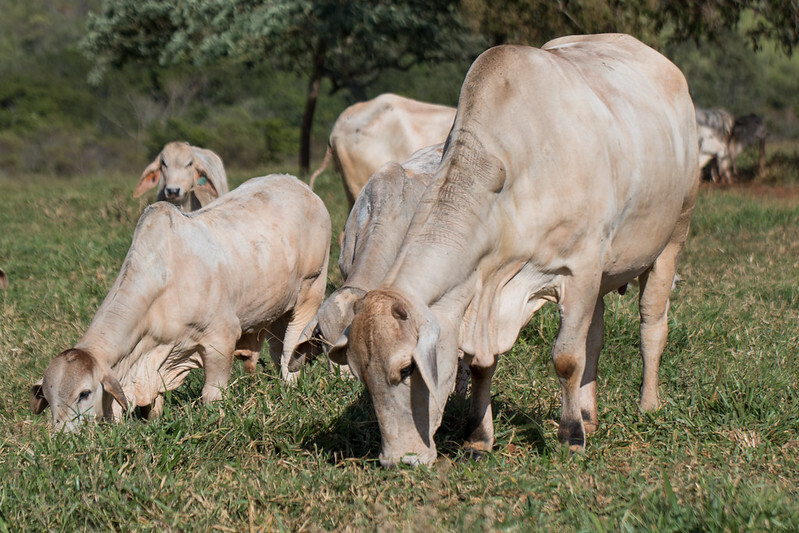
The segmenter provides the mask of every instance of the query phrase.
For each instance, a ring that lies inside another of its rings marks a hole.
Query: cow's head
[[[141,176],[134,192],[134,199],[156,186],[163,179],[162,191],[164,199],[180,207],[186,205],[188,201],[188,195],[193,191],[206,191],[214,197],[218,197],[218,193],[208,175],[207,170],[190,145],[184,142],[172,142],[167,144],[153,162],[146,167]]]
[[[403,463],[411,465],[430,464],[436,459],[436,449],[433,437],[442,420],[444,404],[454,385],[457,365],[457,348],[451,334],[442,335],[437,321],[430,309],[421,303],[413,303],[398,292],[380,290],[370,292],[356,304],[355,316],[349,329],[330,350],[329,357],[340,364],[348,363],[352,372],[364,382],[372,398],[382,437],[381,464],[388,467]]]
[[[40,413],[50,404],[54,430],[71,432],[77,430],[84,421],[95,419],[112,419],[112,403],[117,400],[126,411],[128,405],[120,384],[108,366],[101,363],[85,351],[73,348],[65,351],[55,357],[46,370],[42,379],[31,387],[31,409],[36,414]]]

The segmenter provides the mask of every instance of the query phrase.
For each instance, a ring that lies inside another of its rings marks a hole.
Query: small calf
[[[171,142],[164,146],[160,154],[144,170],[135,189],[133,197],[137,198],[160,183],[157,195],[157,201],[167,201],[175,205],[182,211],[193,211],[203,207],[229,190],[226,173],[221,158],[210,150],[193,146],[183,142]]]

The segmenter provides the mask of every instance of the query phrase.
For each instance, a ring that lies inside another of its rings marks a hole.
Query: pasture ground
[[[376,463],[380,436],[368,397],[359,383],[328,374],[323,360],[311,365],[295,387],[284,386],[271,364],[254,376],[243,375],[238,364],[225,400],[208,408],[198,402],[203,373],[194,371],[185,385],[168,396],[164,416],[155,422],[130,421],[91,428],[79,435],[48,434],[47,416],[34,417],[28,409],[30,385],[39,378],[52,357],[79,339],[118,272],[143,205],[130,197],[137,175],[63,180],[33,177],[0,180],[0,265],[9,273],[11,285],[0,297],[0,531],[154,530],[225,531],[428,531],[573,531],[798,530],[799,524],[799,185],[796,147],[770,152],[768,173],[752,183],[725,188],[703,186],[679,273],[683,280],[673,295],[668,342],[660,371],[661,410],[644,416],[636,407],[641,368],[638,346],[636,290],[607,296],[606,331],[599,381],[600,429],[589,438],[585,454],[570,455],[558,446],[559,388],[549,356],[558,321],[554,309],[546,308],[531,321],[510,353],[502,356],[492,390],[497,442],[494,452],[479,462],[464,461],[458,446],[463,437],[466,401],[452,398],[437,437],[440,458],[432,468],[382,470]],[[329,173],[320,180],[319,192],[333,214],[334,235],[344,226],[346,204],[338,179]],[[329,289],[339,284],[334,246]]]

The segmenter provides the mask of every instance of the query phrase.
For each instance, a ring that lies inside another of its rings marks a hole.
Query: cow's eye
[[[83,390],[79,395],[78,401],[84,401],[88,398],[91,393],[91,391],[89,390]]]
[[[187,167],[191,167],[193,164],[193,160],[190,160],[186,166]]]
[[[400,373],[401,377],[403,380],[407,378],[412,374],[415,369],[415,362],[412,361],[409,365],[403,368]]]
[[[161,166],[164,168],[168,168],[168,166],[165,160],[163,159],[161,159]]]

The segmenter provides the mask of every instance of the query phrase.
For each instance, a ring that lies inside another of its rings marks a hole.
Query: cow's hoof
[[[476,462],[481,461],[487,452],[476,448],[470,447],[463,447],[463,455],[460,460],[461,463]]]
[[[587,434],[591,434],[597,431],[598,427],[598,423],[594,422],[584,421],[583,425],[585,433]]]

